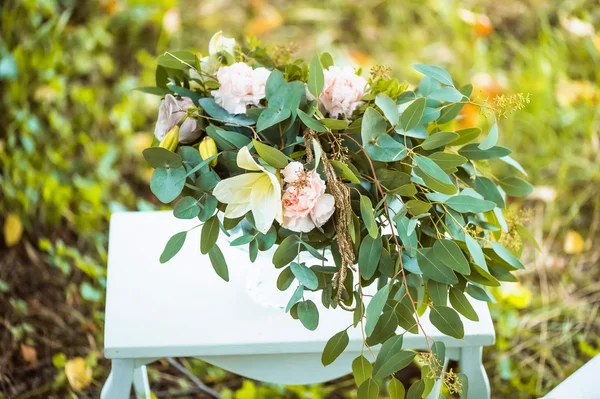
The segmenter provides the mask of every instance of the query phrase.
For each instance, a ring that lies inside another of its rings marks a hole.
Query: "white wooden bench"
[[[600,398],[600,389],[598,388],[596,378],[600,378],[600,355],[597,355],[587,363],[576,371],[554,389],[546,395],[543,399],[596,399]]]
[[[352,323],[352,314],[341,310],[319,309],[321,317],[316,331],[309,331],[281,309],[262,306],[250,298],[246,285],[246,272],[257,265],[249,262],[247,253],[242,249],[219,242],[230,269],[230,282],[225,282],[215,274],[208,259],[199,252],[200,228],[190,232],[181,251],[167,264],[159,264],[159,257],[168,239],[174,234],[198,225],[198,220],[178,220],[169,212],[127,212],[113,214],[110,229],[104,351],[106,357],[112,360],[112,370],[100,397],[104,399],[128,399],[133,384],[138,398],[149,398],[149,386],[145,365],[162,357],[199,357],[207,362],[246,377],[267,382],[285,384],[309,384],[323,382],[348,374],[353,360],[361,351],[363,339],[360,329],[349,329],[350,341],[344,353],[332,364],[326,367],[321,364],[321,354],[327,340]],[[493,344],[495,338],[493,326],[486,303],[473,300],[473,305],[480,318],[480,323],[463,319],[466,338],[459,340],[442,335],[429,321],[426,315],[420,319],[429,336],[445,343],[447,358],[459,360],[462,372],[469,378],[469,399],[490,398],[489,383],[481,362],[482,347]],[[422,349],[426,347],[425,336],[406,333],[404,348]],[[270,262],[270,253],[258,258],[257,262]],[[438,398],[439,384],[428,398]]]

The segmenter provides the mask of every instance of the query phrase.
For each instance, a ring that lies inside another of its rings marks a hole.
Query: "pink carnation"
[[[246,106],[251,105],[258,106],[260,102],[265,96],[265,92],[266,82],[271,72],[265,68],[261,68],[253,69],[245,63],[239,62],[228,66],[221,66],[216,73],[216,77],[220,85],[219,89],[211,92],[217,104],[232,114],[242,114],[246,112]]]
[[[367,83],[366,79],[357,75],[352,68],[348,67],[341,68],[336,66],[331,66],[328,70],[324,70],[324,87],[319,98],[319,104],[322,112],[327,111],[332,118],[336,118],[340,115],[349,120],[356,108],[362,104],[361,100],[364,95]]]
[[[300,162],[293,162],[281,171],[285,180],[288,184],[282,197],[283,213],[283,227],[296,232],[308,232],[316,227],[320,227],[327,222],[333,214],[335,209],[333,196],[325,193],[325,183],[315,171],[310,171],[306,172]]]

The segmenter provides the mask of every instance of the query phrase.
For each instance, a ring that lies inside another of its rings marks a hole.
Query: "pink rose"
[[[216,77],[220,85],[219,89],[211,92],[215,99],[216,103],[232,114],[241,114],[246,113],[246,106],[251,105],[258,106],[260,101],[265,97],[265,90],[266,82],[271,71],[264,68],[253,69],[245,63],[239,62],[228,66],[221,66],[216,73]]]
[[[364,95],[367,83],[366,79],[357,75],[352,68],[348,67],[341,68],[332,65],[328,70],[324,70],[324,87],[319,97],[319,105],[322,112],[328,112],[331,118],[336,118],[340,115],[343,115],[345,119],[349,119],[356,108],[362,104],[361,100]],[[313,96],[308,97],[313,99]]]
[[[286,183],[293,183],[301,177],[301,173],[304,172],[304,168],[301,162],[294,161],[289,163],[285,168],[281,170],[281,174],[282,174]]]
[[[334,212],[334,199],[332,195],[325,193],[325,183],[315,171],[311,171],[305,172],[301,163],[297,162],[293,162],[281,171],[284,176],[284,181],[288,183],[286,188],[282,197],[283,213],[283,227],[296,232],[308,232],[316,227],[320,227],[327,222]]]

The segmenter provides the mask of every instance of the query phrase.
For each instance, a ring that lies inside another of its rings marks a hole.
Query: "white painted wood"
[[[134,388],[137,399],[151,399],[149,382],[146,368],[145,364],[134,369],[133,380]]]
[[[583,366],[576,371],[543,398],[546,399],[596,399],[600,398],[600,392],[597,379],[600,377],[600,355],[597,355]]]
[[[129,399],[133,382],[134,366],[134,360],[130,359],[112,359],[112,368],[108,378],[103,387],[100,397],[102,399]]]
[[[490,389],[489,380],[485,370],[482,364],[482,347],[474,347],[468,346],[460,349],[461,356],[459,361],[461,370],[463,373],[467,375],[469,389],[467,399],[471,399],[490,398],[491,393]]]
[[[352,314],[339,309],[327,311],[316,301],[321,316],[319,326],[315,332],[309,331],[280,308],[263,306],[252,299],[246,287],[247,273],[258,264],[249,263],[247,252],[238,247],[230,247],[221,233],[219,245],[229,265],[230,282],[223,281],[215,273],[208,258],[199,253],[200,228],[190,231],[182,250],[167,264],[159,264],[159,257],[168,239],[177,232],[190,229],[198,224],[198,220],[180,220],[173,217],[171,212],[127,212],[114,214],[111,219],[109,249],[105,336],[105,357],[113,359],[129,359],[195,356],[244,376],[268,382],[301,384],[325,381],[349,373],[352,359],[361,350],[363,339],[360,329],[349,328],[350,342],[345,354],[325,369],[320,362],[321,353],[328,338],[352,324]],[[495,335],[487,303],[471,300],[480,318],[480,323],[464,319],[465,339],[459,340],[442,335],[429,321],[426,314],[420,321],[430,337],[446,343],[448,355],[454,348],[479,347],[493,344]],[[406,348],[427,348],[424,335],[406,333],[404,340]],[[274,248],[258,257],[257,262],[270,263]],[[302,260],[310,264],[321,264],[316,260],[312,263],[309,256],[303,254]],[[295,288],[294,284],[286,293],[289,298]]]

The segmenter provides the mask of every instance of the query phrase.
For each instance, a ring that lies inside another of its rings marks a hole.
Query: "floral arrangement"
[[[413,67],[425,76],[414,90],[390,75],[389,68],[377,65],[366,79],[354,68],[336,66],[328,53],[313,57],[310,63],[291,59],[288,53],[271,54],[251,39],[242,45],[218,33],[211,39],[207,57],[184,51],[169,52],[157,57],[156,86],[139,89],[162,97],[153,146],[144,151],[144,157],[154,169],[149,188],[165,205],[176,200],[173,211],[176,218],[201,220],[201,252],[208,255],[217,274],[227,281],[230,273],[217,240],[220,234],[241,231],[230,245],[246,246],[251,263],[259,253],[277,245],[271,262],[281,271],[277,284],[280,291],[296,285],[286,310],[310,330],[318,328],[319,308],[310,300],[303,299],[303,291],[321,291],[322,306],[353,312],[353,326],[363,328],[366,347],[383,344],[373,364],[362,355],[352,363],[360,395],[380,389],[375,380],[392,374],[388,391],[395,398],[405,389],[392,375],[412,362],[417,353],[401,349],[403,333],[421,330],[420,317],[427,317],[442,333],[460,339],[464,333],[460,315],[473,321],[479,318],[466,296],[485,301],[494,300],[487,288],[515,279],[512,272],[523,267],[519,260],[524,240],[532,240],[525,227],[504,217],[509,196],[527,196],[534,188],[519,176],[526,174],[507,148],[498,146],[498,119],[507,113],[489,101],[474,101],[471,84],[458,87],[446,70],[436,66],[418,64]],[[429,352],[421,355],[422,379],[412,387],[424,396],[441,377],[452,392],[466,385],[466,376],[443,371],[444,343],[428,340]],[[347,329],[330,338],[321,357],[324,365],[330,364],[342,353],[349,341]],[[454,123],[466,104],[480,108],[482,126],[455,130]],[[178,252],[186,239],[186,231],[175,234],[167,243],[159,261],[166,262]],[[491,162],[504,162],[515,174],[498,180],[492,173]],[[364,287],[376,284],[375,294],[365,302]],[[307,264],[302,256],[320,260],[320,265]]]

